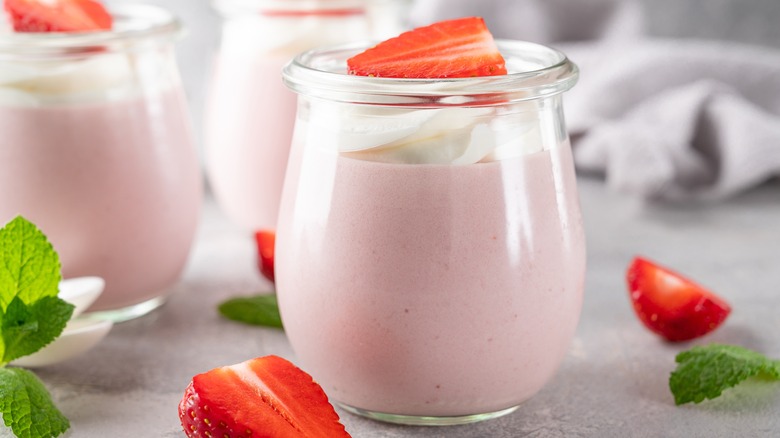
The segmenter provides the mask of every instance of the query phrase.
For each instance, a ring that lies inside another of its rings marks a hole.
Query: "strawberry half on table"
[[[409,31],[381,43],[347,60],[348,71],[351,75],[396,78],[455,78],[500,75],[507,74],[505,61],[483,19],[479,17],[469,17],[444,21]]]
[[[275,250],[275,231],[262,230],[255,233],[255,237],[258,253],[258,268],[263,276],[271,282],[275,282],[275,262],[274,258]]]
[[[113,19],[102,4],[93,0],[4,0],[4,8],[11,18],[13,29],[17,32],[81,32],[111,30],[113,23]]]
[[[276,438],[331,438],[350,437],[321,387],[306,373],[285,359],[275,356],[265,356],[227,367],[222,367],[194,376],[179,405],[179,417],[186,435],[191,438],[219,437],[234,438],[240,437],[247,438],[271,437]]]
[[[730,305],[723,299],[683,276],[644,258],[636,257],[627,269],[627,281],[631,300],[635,311],[642,323],[652,331],[669,341],[687,341],[704,335],[714,330],[725,321],[731,311]]]

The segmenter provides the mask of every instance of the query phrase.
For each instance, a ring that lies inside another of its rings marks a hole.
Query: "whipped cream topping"
[[[509,107],[462,107],[427,109],[409,109],[390,107],[346,105],[324,101],[312,100],[309,109],[309,134],[323,139],[325,145],[333,145],[343,156],[375,162],[415,164],[450,164],[461,165],[500,160],[540,151],[544,148],[539,111],[533,103],[514,104]]]
[[[0,105],[34,105],[126,99],[139,94],[142,88],[146,93],[151,88],[166,89],[172,86],[171,75],[166,72],[172,66],[156,52],[131,54],[106,52],[73,59],[7,60],[0,60]]]
[[[0,62],[0,88],[32,95],[55,96],[69,94],[82,94],[115,88],[129,82],[132,75],[130,63],[127,56],[116,54],[110,54],[90,57],[82,60],[66,61],[36,61]]]
[[[180,28],[177,20],[165,10],[147,5],[127,5],[111,8],[115,26],[111,32],[38,34],[34,33],[16,33],[0,11],[0,105],[38,106],[52,104],[122,100],[178,86],[178,75],[171,51],[158,49],[151,41],[166,44],[174,39]]]

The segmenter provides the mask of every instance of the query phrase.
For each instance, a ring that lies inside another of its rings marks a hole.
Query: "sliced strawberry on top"
[[[501,75],[507,74],[505,63],[483,19],[479,17],[468,17],[452,20],[444,21],[409,31],[381,43],[347,60],[348,72],[353,75],[398,78],[450,78]]]
[[[350,437],[321,387],[306,373],[288,361],[276,356],[265,356],[230,366],[217,368],[194,376],[179,405],[179,417],[186,434],[190,438],[213,437],[251,437],[298,438],[302,437],[325,438]]]
[[[275,231],[262,230],[255,233],[255,238],[258,251],[258,268],[264,277],[273,282],[275,282],[274,252],[275,250]]]
[[[77,32],[107,30],[112,29],[113,19],[100,2],[92,0],[53,0],[49,1],[37,0],[4,0],[4,8],[10,15],[14,30],[18,32]]]
[[[721,298],[690,280],[668,269],[638,256],[632,262],[627,271],[627,282],[634,309],[641,321],[652,331],[670,341],[685,341],[702,336],[716,329],[727,317],[731,310],[730,305]]]

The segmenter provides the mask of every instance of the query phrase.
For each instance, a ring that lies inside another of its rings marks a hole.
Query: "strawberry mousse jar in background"
[[[509,75],[447,79],[397,79],[346,75],[346,60],[369,46],[355,45],[316,49],[299,56],[285,68],[285,82],[300,95],[295,132],[280,213],[276,244],[276,287],[285,330],[300,363],[323,387],[330,398],[349,411],[383,421],[427,425],[462,424],[496,417],[513,411],[551,379],[566,354],[581,312],[585,267],[585,244],[571,151],[563,117],[562,94],[576,83],[578,69],[561,52],[528,42],[501,41],[497,44],[505,59]]]
[[[125,6],[112,8],[113,29],[108,31],[35,33],[7,32],[0,34],[0,224],[20,214],[37,224],[47,235],[60,257],[64,277],[99,276],[105,279],[106,289],[90,310],[119,321],[142,315],[162,304],[169,288],[177,281],[184,268],[195,233],[202,196],[202,182],[187,109],[174,56],[174,43],[180,33],[180,24],[171,14],[155,6]]]
[[[220,46],[215,59],[205,117],[205,157],[210,186],[220,207],[232,221],[249,230],[275,229],[283,181],[289,153],[295,116],[295,95],[282,84],[281,73],[283,66],[298,53],[322,45],[332,45],[370,38],[371,20],[367,11],[367,0],[215,0],[214,6],[224,19]]]

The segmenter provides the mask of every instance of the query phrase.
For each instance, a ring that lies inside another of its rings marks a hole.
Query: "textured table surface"
[[[346,427],[355,437],[687,437],[780,436],[780,384],[747,384],[703,405],[675,407],[666,383],[677,352],[692,345],[665,345],[640,326],[629,305],[624,283],[624,270],[634,253],[654,258],[713,288],[732,303],[734,311],[723,327],[698,343],[714,341],[745,345],[780,359],[780,182],[772,183],[726,203],[699,206],[651,206],[608,191],[598,180],[580,179],[580,190],[588,240],[588,270],[584,308],[580,324],[566,360],[552,382],[512,415],[478,424],[443,428],[416,428],[381,424],[340,412]],[[146,317],[118,325],[99,346],[82,357],[39,371],[59,407],[72,421],[71,437],[183,437],[177,417],[177,404],[191,376],[217,366],[239,362],[255,356],[274,354],[296,359],[281,331],[245,326],[221,319],[214,307],[227,297],[270,290],[255,271],[253,241],[226,221],[211,201],[207,201],[193,254],[183,279],[174,289],[168,304]]]

